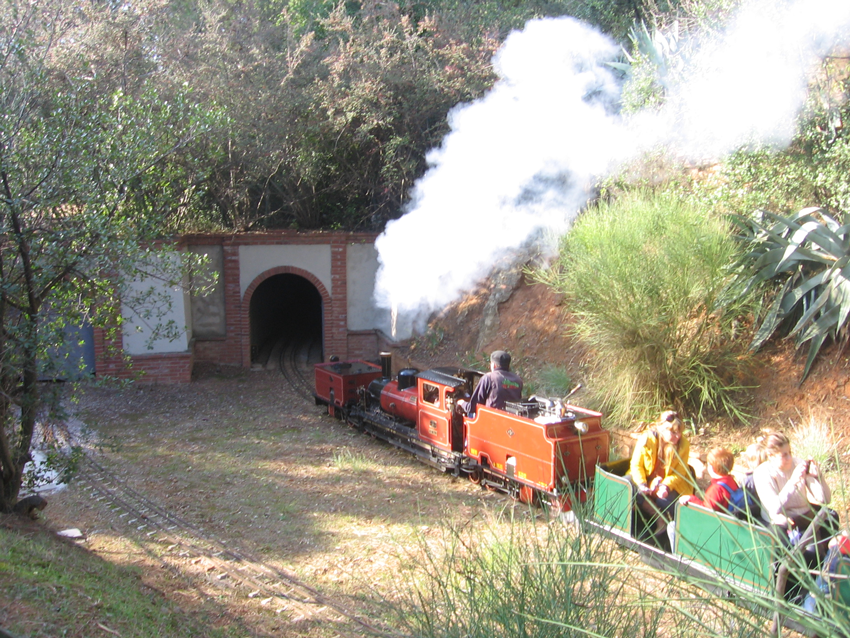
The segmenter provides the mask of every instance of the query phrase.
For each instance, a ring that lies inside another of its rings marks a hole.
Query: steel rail
[[[91,451],[83,455],[75,481],[93,500],[109,507],[128,530],[150,554],[191,582],[193,578],[168,561],[187,558],[204,559],[217,575],[205,579],[208,583],[222,587],[232,587],[239,583],[250,590],[249,596],[256,597],[260,595],[282,601],[283,608],[294,622],[307,619],[335,625],[334,630],[341,636],[361,636],[365,634],[390,638],[398,638],[403,635],[381,626],[301,580],[289,572],[261,561],[242,548],[220,540],[196,526],[186,521],[129,485],[95,459]],[[357,628],[350,634],[340,625],[347,621]]]
[[[319,345],[315,339],[308,340],[302,339],[300,340],[287,340],[281,348],[279,358],[279,367],[280,371],[293,391],[309,401],[313,402],[313,379],[306,376],[307,370],[299,364],[299,360],[303,358],[310,362],[310,356]]]

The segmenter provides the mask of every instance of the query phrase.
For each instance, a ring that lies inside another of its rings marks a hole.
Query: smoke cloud
[[[806,83],[813,65],[838,44],[850,42],[850,2],[815,0],[776,3],[759,0],[743,8],[721,41],[704,43],[689,63],[686,82],[668,89],[668,100],[663,112],[626,120],[617,113],[621,87],[607,63],[616,60],[621,51],[614,42],[587,25],[571,18],[531,20],[522,31],[512,32],[492,61],[499,79],[489,93],[477,101],[457,106],[449,115],[450,133],[427,157],[429,169],[415,186],[406,214],[389,224],[376,243],[380,262],[374,299],[380,307],[396,309],[400,317],[398,336],[405,337],[434,311],[444,308],[487,275],[497,260],[533,245],[542,251],[552,248],[551,238],[565,232],[589,197],[593,183],[639,153],[660,145],[685,157],[699,160],[712,159],[748,143],[780,147],[791,140],[795,116],[805,100]]]

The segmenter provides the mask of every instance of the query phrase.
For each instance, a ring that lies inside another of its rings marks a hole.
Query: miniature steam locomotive
[[[315,364],[315,402],[327,406],[329,414],[415,455],[421,461],[457,476],[464,475],[484,487],[502,491],[523,502],[545,504],[557,512],[571,510],[574,499],[591,500],[590,516],[585,519],[590,528],[639,553],[648,564],[676,573],[688,574],[710,590],[734,598],[743,590],[766,597],[769,609],[775,600],[785,598],[795,607],[783,585],[779,588],[776,568],[783,555],[776,537],[759,525],[694,505],[677,507],[674,521],[676,545],[663,549],[645,539],[635,514],[633,486],[628,481],[629,458],[609,460],[610,434],[601,428],[601,414],[560,401],[533,397],[500,410],[478,405],[476,416],[468,417],[458,404],[469,397],[483,373],[465,368],[443,367],[423,371],[405,367],[393,379],[390,354],[381,354],[381,366],[361,360]],[[846,628],[850,611],[850,556],[841,563],[837,583],[828,596],[836,601],[838,612],[817,620],[826,628]],[[800,621],[814,616],[798,608],[796,615],[781,617],[782,624],[798,631],[807,631]]]
[[[413,454],[421,461],[456,476],[464,475],[484,487],[505,492],[523,502],[547,504],[558,511],[571,509],[573,498],[585,499],[596,465],[609,461],[610,435],[601,428],[601,414],[556,400],[533,397],[519,403],[508,403],[505,410],[479,406],[474,417],[468,417],[458,403],[471,395],[483,373],[465,368],[443,367],[422,371],[412,368],[402,369],[393,379],[391,355],[383,353],[380,365],[360,360],[315,364],[315,395],[316,405],[327,405],[330,414],[344,420],[354,427]]]

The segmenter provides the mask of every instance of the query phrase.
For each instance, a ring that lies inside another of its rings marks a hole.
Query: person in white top
[[[819,507],[830,503],[831,492],[816,462],[810,459],[804,460],[792,456],[789,438],[782,433],[774,432],[767,436],[764,442],[768,459],[754,470],[753,478],[758,496],[761,502],[761,515],[766,522],[775,526],[782,532],[781,537],[794,541],[808,526]],[[822,540],[830,536],[831,528],[838,522],[837,514],[833,511],[818,531],[818,539]]]

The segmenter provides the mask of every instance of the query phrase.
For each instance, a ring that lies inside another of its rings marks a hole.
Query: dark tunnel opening
[[[304,343],[315,343],[321,349],[323,312],[321,295],[313,284],[303,277],[292,274],[281,274],[270,277],[258,286],[251,298],[249,311],[250,321],[251,355],[252,363],[266,364],[272,351],[281,344]]]

